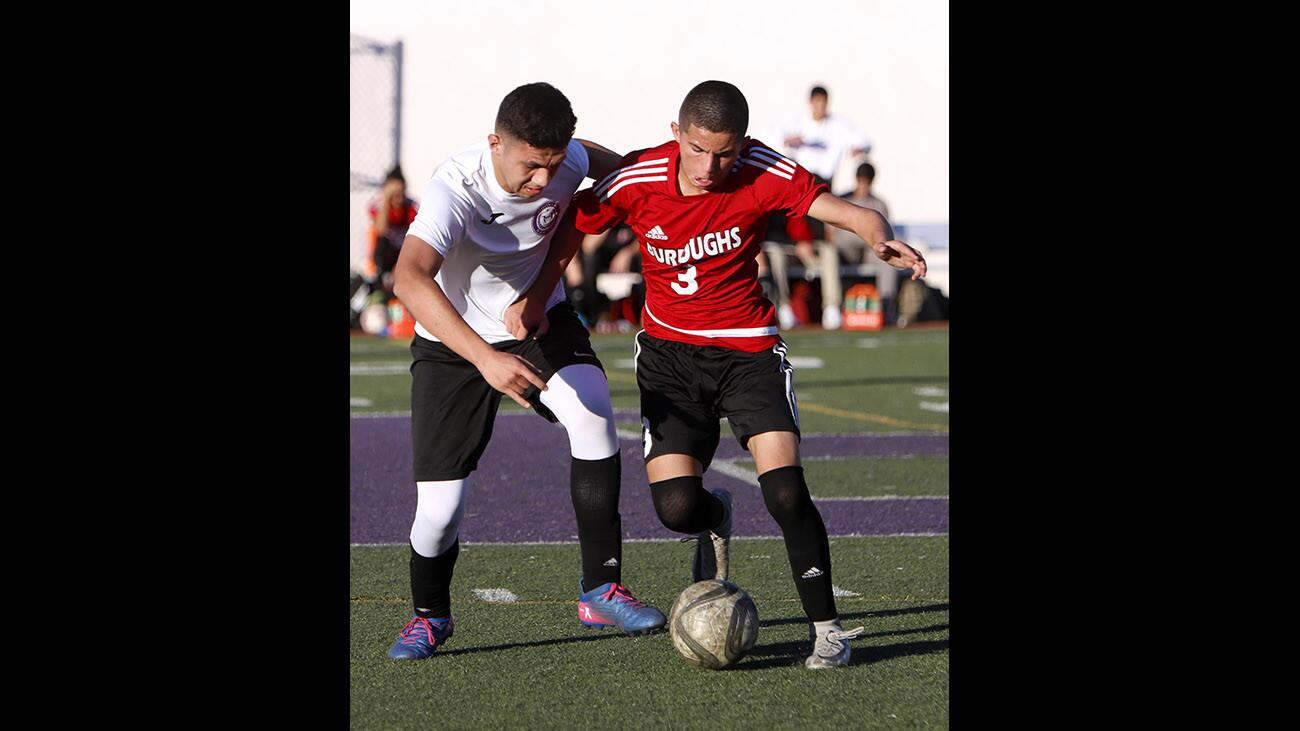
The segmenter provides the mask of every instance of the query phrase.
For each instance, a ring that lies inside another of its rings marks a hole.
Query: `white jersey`
[[[781,130],[781,140],[791,136],[800,136],[804,144],[798,148],[782,147],[784,151],[804,168],[828,181],[832,181],[846,153],[855,147],[870,151],[871,141],[846,120],[829,114],[820,121],[813,119],[810,113],[805,113],[800,116],[790,119]]]
[[[505,310],[530,287],[544,263],[555,228],[588,171],[589,161],[585,148],[576,140],[570,140],[564,161],[541,194],[528,198],[509,194],[497,183],[490,149],[486,143],[452,156],[436,169],[420,200],[419,213],[407,231],[435,248],[445,259],[435,279],[461,317],[489,344],[514,339],[503,323]],[[546,310],[566,299],[561,281],[546,302]],[[438,340],[418,321],[414,330],[423,338]]]

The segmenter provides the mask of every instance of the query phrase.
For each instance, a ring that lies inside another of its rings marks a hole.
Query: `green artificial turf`
[[[736,539],[732,548],[732,579],[753,596],[761,619],[757,646],[734,666],[719,672],[692,667],[677,655],[666,632],[629,638],[612,629],[587,630],[576,619],[579,556],[577,545],[463,545],[451,591],[458,632],[445,647],[425,661],[392,662],[384,654],[410,615],[406,546],[354,546],[351,550],[351,726],[360,729],[435,728],[576,728],[626,725],[655,728],[859,728],[948,725],[948,537],[832,537],[833,583],[843,594],[836,601],[846,628],[865,626],[866,635],[853,641],[853,664],[835,670],[807,671],[801,664],[812,646],[781,541],[769,539]],[[691,545],[673,541],[625,543],[623,581],[642,599],[667,613],[677,593],[688,585]],[[473,589],[507,589],[519,598],[515,603],[490,603],[475,596]]]

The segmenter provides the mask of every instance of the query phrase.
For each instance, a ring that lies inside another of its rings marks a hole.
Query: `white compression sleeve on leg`
[[[618,442],[610,399],[608,382],[603,371],[594,365],[577,364],[563,367],[547,382],[548,390],[541,392],[541,402],[553,412],[568,433],[572,456],[584,460],[598,460],[608,458],[618,452]]]
[[[420,556],[432,558],[446,552],[456,542],[460,522],[463,516],[465,507],[465,479],[445,481],[417,481],[418,498],[416,513],[410,533],[411,545]]]

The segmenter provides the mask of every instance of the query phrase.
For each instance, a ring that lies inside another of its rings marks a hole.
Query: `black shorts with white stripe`
[[[707,468],[715,453],[720,437],[720,419],[725,417],[741,447],[747,450],[749,438],[768,431],[790,431],[799,437],[798,414],[793,385],[793,369],[786,358],[787,347],[783,340],[768,350],[752,353],[711,346],[700,346],[656,338],[643,331],[636,336],[636,374],[641,397],[643,433],[643,455],[647,461],[664,454],[691,454]]]

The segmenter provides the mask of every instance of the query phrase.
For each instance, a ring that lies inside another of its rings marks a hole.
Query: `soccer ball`
[[[733,664],[755,646],[758,630],[758,613],[752,598],[742,589],[731,582],[713,579],[699,582],[686,588],[679,596],[670,611],[669,626],[673,647],[691,664],[711,669],[720,669]]]

